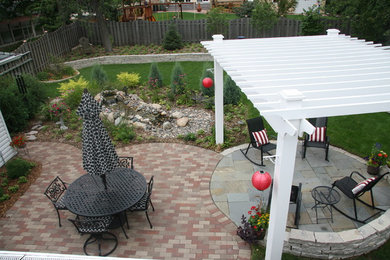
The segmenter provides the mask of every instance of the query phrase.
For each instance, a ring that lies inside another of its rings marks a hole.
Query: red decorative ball
[[[213,80],[211,78],[207,77],[203,79],[202,82],[202,83],[205,88],[209,88],[213,86]]]
[[[252,185],[257,189],[261,191],[262,191],[266,189],[271,185],[272,179],[272,178],[268,172],[258,171],[254,173],[252,177]]]

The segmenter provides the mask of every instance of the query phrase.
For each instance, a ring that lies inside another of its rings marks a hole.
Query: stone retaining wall
[[[199,61],[214,61],[210,54],[204,53],[186,53],[184,54],[164,54],[142,55],[120,55],[104,56],[65,62],[65,64],[70,66],[75,69],[79,69],[92,66],[96,64],[134,64],[143,63],[162,62]]]
[[[286,236],[284,244],[284,252],[299,256],[326,259],[338,259],[351,257],[361,255],[369,252],[383,245],[390,238],[390,210],[387,210],[386,212],[376,219],[357,229],[353,229],[339,232],[315,232],[296,229],[292,229],[290,232],[286,232]]]

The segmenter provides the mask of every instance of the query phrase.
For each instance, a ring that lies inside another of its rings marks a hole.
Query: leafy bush
[[[36,75],[37,79],[41,81],[47,81],[50,77],[50,73],[46,71],[40,71],[42,72],[38,72]]]
[[[6,163],[7,175],[10,179],[17,179],[21,176],[27,176],[32,168],[35,166],[34,164],[27,161],[23,159],[19,158],[16,158],[11,160]]]
[[[122,123],[116,126],[112,124],[110,128],[112,136],[113,136],[113,140],[122,142],[125,144],[127,144],[134,139],[136,135],[134,131],[133,127],[127,125],[127,124]]]
[[[168,28],[168,30],[165,35],[163,41],[163,48],[167,50],[172,50],[181,49],[183,46],[183,44],[181,36],[177,30],[176,24],[175,23],[171,23]]]
[[[255,1],[246,1],[239,7],[237,7],[233,8],[233,11],[238,17],[243,18],[247,17],[251,17],[253,9],[255,8]]]
[[[267,30],[271,28],[277,22],[278,18],[278,16],[273,4],[265,1],[259,1],[255,3],[255,8],[252,12],[252,18],[251,22],[255,29],[259,31],[264,30],[262,29]]]
[[[291,10],[295,9],[295,8],[297,4],[297,0],[277,0],[278,11],[278,15],[280,16],[284,16]]]
[[[148,83],[149,87],[153,88],[153,89],[157,88],[161,88],[162,86],[163,81],[162,80],[162,76],[159,70],[157,63],[152,63],[151,65],[149,74],[148,79],[149,79]]]
[[[99,64],[97,64],[93,66],[91,73],[91,80],[92,82],[96,82],[99,86],[103,86],[108,80],[107,74],[106,73],[103,69]]]
[[[226,75],[224,82],[224,104],[231,104],[236,105],[239,103],[241,96],[241,92],[237,85],[236,84],[230,77],[231,76]]]
[[[122,72],[118,74],[117,75],[117,79],[123,86],[132,88],[136,87],[139,83],[140,79],[140,77],[138,73],[134,73]]]
[[[186,141],[196,141],[196,139],[197,139],[195,134],[193,133],[187,133],[189,134],[185,135],[183,139]]]
[[[88,81],[87,81],[82,77],[81,77],[77,80],[72,80],[72,79],[65,83],[60,83],[60,87],[58,89],[61,94],[61,96],[66,104],[72,109],[76,109],[79,106],[84,88],[88,88]]]
[[[204,96],[213,97],[214,95],[214,84],[209,88],[205,88],[203,85],[203,79],[207,77],[213,79],[214,81],[214,75],[210,68],[209,68],[206,66],[204,66],[202,76],[200,80],[200,89],[202,93]]]
[[[222,7],[217,7],[217,8],[213,8],[208,12],[207,17],[207,31],[212,34],[221,34],[226,35],[226,33],[228,29],[228,19],[225,14]]]
[[[17,182],[19,183],[17,184],[27,183],[28,181],[26,177],[25,176],[21,176],[19,177]]]
[[[2,77],[2,79],[0,82],[0,109],[3,115],[6,124],[8,128],[9,132],[14,133],[23,131],[28,124],[29,114],[28,110],[24,103],[23,96],[19,92],[15,81],[10,77]]]
[[[320,10],[317,6],[317,8],[312,7],[307,10],[304,10],[304,16],[302,20],[301,30],[301,34],[306,36],[307,35],[319,35],[323,34],[324,28],[321,17]]]
[[[180,63],[175,63],[175,65],[172,72],[171,81],[171,92],[176,95],[177,94],[182,94],[185,92],[186,82],[186,75],[185,75],[181,66]]]
[[[3,194],[0,198],[0,202],[5,201],[11,198],[10,197],[8,194]]]
[[[8,186],[8,179],[6,178],[5,177],[2,181],[1,186],[4,187]]]
[[[46,98],[43,83],[39,82],[36,78],[28,74],[25,74],[22,76],[25,83],[27,89],[27,93],[25,95],[25,101],[24,103],[27,108],[29,115],[29,119],[33,118],[38,111],[39,113],[39,109],[41,105],[45,102]]]
[[[8,190],[12,193],[16,193],[19,189],[19,185],[16,184],[16,185],[8,187]]]

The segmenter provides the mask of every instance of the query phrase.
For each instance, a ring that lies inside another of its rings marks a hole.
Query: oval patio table
[[[110,173],[106,175],[107,183],[107,188],[105,190],[101,177],[87,174],[80,177],[70,184],[64,196],[64,203],[68,210],[77,215],[88,217],[97,217],[114,215],[119,214],[134,205],[142,198],[146,191],[147,185],[145,177],[141,174],[133,169],[125,168],[116,168]]]

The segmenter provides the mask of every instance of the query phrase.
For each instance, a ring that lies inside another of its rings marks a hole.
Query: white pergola
[[[339,34],[337,29],[329,29],[327,35],[273,38],[224,40],[222,35],[213,35],[213,41],[206,41],[202,43],[214,59],[216,143],[223,143],[223,69],[232,78],[277,133],[277,144],[274,177],[273,196],[271,207],[266,254],[268,260],[280,259],[282,253],[288,210],[298,139],[305,132],[312,134],[315,129],[305,118],[360,114],[390,111],[390,50],[378,44]]]

